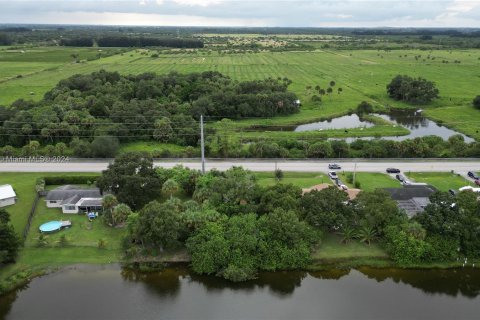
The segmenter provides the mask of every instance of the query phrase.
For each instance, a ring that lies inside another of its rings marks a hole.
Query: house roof
[[[101,198],[84,198],[79,201],[78,206],[87,207],[102,207],[103,205],[103,199]]]
[[[53,200],[56,201],[64,201],[68,200],[69,202],[72,201],[74,196],[78,196],[77,202],[81,198],[102,198],[102,196],[99,189],[97,188],[82,189],[75,186],[67,185],[49,191],[45,199],[49,201]]]
[[[390,195],[393,200],[402,201],[410,200],[414,198],[428,198],[433,193],[438,190],[432,186],[428,185],[406,185],[401,188],[384,188]]]
[[[7,199],[11,198],[16,197],[16,194],[11,185],[7,184],[3,185],[0,185],[0,199]]]

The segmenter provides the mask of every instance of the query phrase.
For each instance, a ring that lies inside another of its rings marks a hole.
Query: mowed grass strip
[[[355,175],[355,181],[359,182],[361,190],[370,192],[380,188],[397,188],[401,187],[401,183],[397,180],[386,174],[381,173],[377,173],[357,172]],[[347,182],[347,176],[354,173],[346,172],[341,172],[337,175],[339,175],[341,181],[345,183],[349,188],[354,188],[353,184]]]
[[[274,172],[256,172],[253,174],[257,177],[259,186],[271,186],[277,183],[288,184],[292,184],[301,188],[306,188],[323,183],[331,183],[331,181],[325,174],[317,172],[283,172],[283,178],[278,182],[274,175]]]
[[[441,191],[447,192],[450,189],[457,190],[462,187],[467,186],[474,186],[474,184],[463,177],[457,174],[446,172],[406,172],[405,175],[416,182],[421,182],[429,184]]]

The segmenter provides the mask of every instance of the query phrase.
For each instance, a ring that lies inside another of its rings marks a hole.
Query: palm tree
[[[172,179],[168,179],[163,185],[161,190],[170,196],[171,199],[173,195],[173,194],[178,191],[179,187],[178,183],[174,180]]]
[[[368,244],[369,245],[370,245],[372,241],[376,239],[377,234],[374,228],[370,226],[366,225],[364,226],[362,226],[358,231],[358,237],[360,241]]]
[[[355,229],[350,226],[346,225],[348,226],[343,227],[339,233],[342,239],[341,240],[342,243],[347,244],[351,241],[356,237],[356,234]]]

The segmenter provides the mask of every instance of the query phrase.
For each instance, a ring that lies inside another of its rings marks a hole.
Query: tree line
[[[160,47],[183,48],[203,48],[204,44],[202,40],[189,38],[169,38],[147,37],[139,36],[141,37],[135,37],[116,35],[112,35],[110,36],[88,37],[62,38],[60,41],[60,45],[64,46],[87,47],[91,47],[95,45],[95,43],[100,47]]]
[[[19,147],[28,146],[33,142],[42,146],[64,144],[69,144],[72,149],[81,150],[93,144],[100,146],[106,139],[116,146],[120,142],[149,140],[176,144],[186,146],[196,146],[199,139],[199,125],[198,120],[201,114],[214,117],[226,117],[234,119],[244,117],[270,117],[298,112],[299,106],[295,103],[296,95],[287,90],[291,81],[287,79],[273,79],[239,82],[217,72],[209,72],[186,74],[171,73],[166,75],[158,75],[151,73],[123,76],[116,72],[107,72],[102,70],[88,75],[76,75],[61,81],[38,102],[18,100],[9,107],[0,107],[0,146]]]

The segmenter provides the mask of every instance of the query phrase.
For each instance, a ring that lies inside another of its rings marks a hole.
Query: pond
[[[372,127],[375,125],[370,122],[359,118],[358,114],[352,114],[332,119],[313,123],[300,125],[294,129],[295,132],[299,132],[319,130],[338,129],[350,129],[362,127]]]
[[[414,110],[394,109],[387,114],[371,114],[389,121],[393,123],[404,127],[410,130],[410,134],[402,136],[390,136],[382,137],[382,139],[389,140],[399,141],[432,135],[436,135],[446,140],[450,137],[457,134],[462,135],[467,143],[476,141],[474,139],[456,131],[440,125],[424,116],[422,112],[418,112]],[[298,132],[333,129],[349,129],[363,127],[371,127],[375,125],[370,122],[362,120],[355,114],[354,114],[328,120],[297,126],[294,131]],[[358,138],[347,138],[346,141],[351,142]],[[362,137],[361,139],[369,140],[375,137]]]
[[[268,273],[261,273],[257,280],[235,284],[210,276],[197,276],[184,267],[169,268],[161,272],[141,273],[123,269],[116,265],[101,266],[75,266],[34,280],[28,285],[0,298],[0,318],[11,319],[228,319],[477,319],[480,311],[480,269],[418,270],[361,268],[357,270],[333,270],[318,272],[305,272],[301,271]]]

